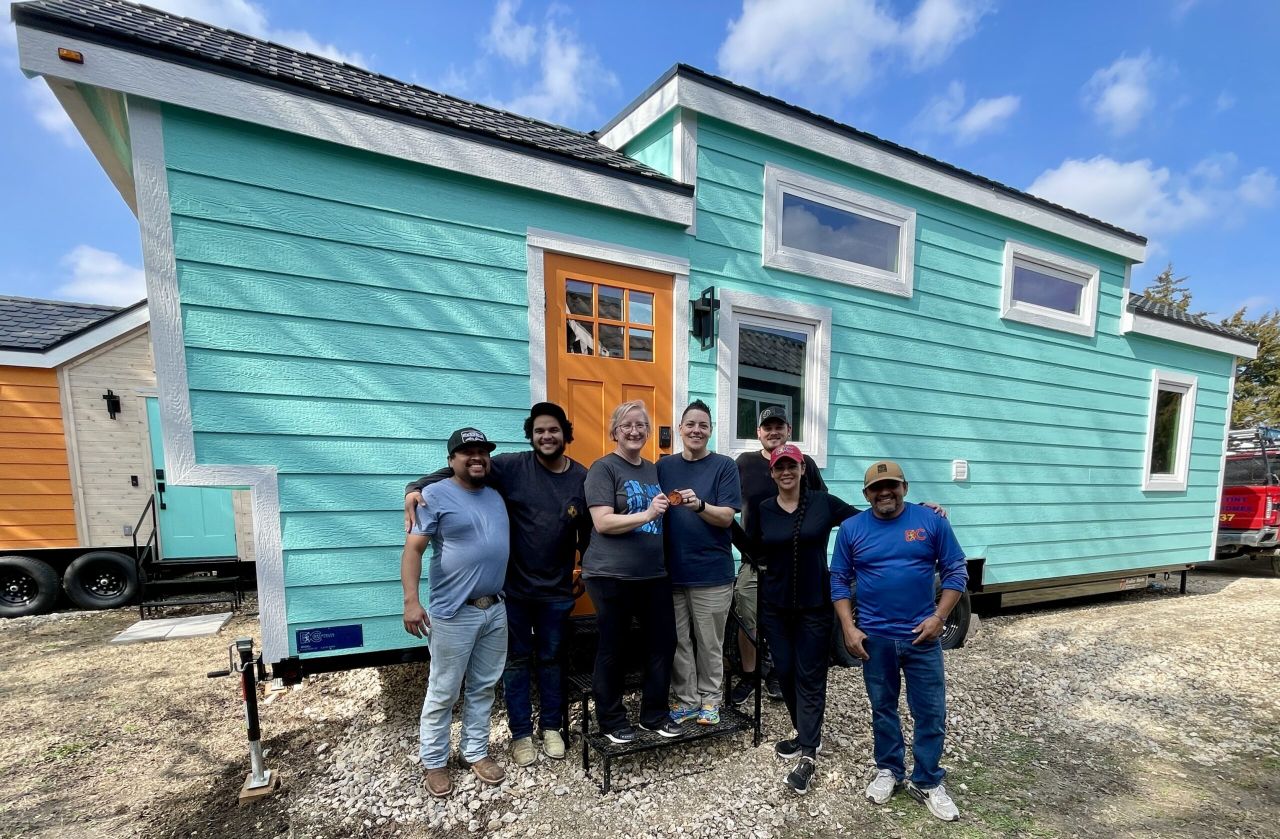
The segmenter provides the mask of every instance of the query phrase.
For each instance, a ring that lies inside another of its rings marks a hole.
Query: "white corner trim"
[[[1138,334],[1235,356],[1239,358],[1250,360],[1256,359],[1258,351],[1257,345],[1250,342],[1212,333],[1159,318],[1152,317],[1141,312],[1130,312],[1131,324],[1127,334]]]
[[[47,76],[44,79],[97,160],[132,212],[137,215],[136,197],[132,175],[118,158],[106,134],[98,124],[84,98],[74,84],[60,79]]]
[[[602,144],[612,149],[619,150],[677,105],[677,88],[680,77],[674,76],[654,92],[621,121],[598,138]]]
[[[908,298],[913,294],[916,213],[913,209],[867,194],[846,186],[766,163],[764,172],[762,242],[762,262],[764,266]],[[785,245],[783,241],[783,193],[789,193],[846,212],[895,226],[899,232],[898,267],[895,272]]]
[[[689,185],[695,185],[697,177],[697,113],[682,110],[678,112],[673,130],[673,179]]]
[[[672,357],[673,371],[672,381],[673,385],[672,401],[673,409],[672,425],[676,430],[673,436],[671,453],[679,453],[683,446],[681,437],[678,431],[679,417],[688,403],[690,316],[689,277],[687,273],[674,273],[673,292],[673,353]]]
[[[148,306],[144,305],[111,319],[65,343],[52,348],[42,353],[11,351],[0,351],[0,365],[23,367],[50,368],[59,366],[95,349],[141,326],[145,326],[149,320]]]
[[[1198,377],[1185,373],[1155,369],[1152,373],[1149,395],[1149,409],[1144,457],[1142,467],[1143,473],[1142,490],[1147,491],[1161,491],[1182,492],[1187,489],[1189,464],[1198,387]],[[1154,474],[1149,471],[1153,449],[1158,397],[1160,390],[1179,391],[1183,393],[1178,422],[1178,439],[1176,443],[1174,472],[1167,474]]]
[[[251,490],[259,606],[264,661],[274,663],[289,656],[277,472],[274,466],[217,465],[197,464],[185,356],[164,152],[162,118],[158,104],[130,97],[127,103],[143,257],[151,319],[150,331],[156,372],[163,444],[166,456],[168,482],[194,486],[247,486]]]
[[[734,457],[745,452],[759,450],[758,442],[736,439],[736,386],[733,368],[738,354],[736,324],[740,315],[801,323],[812,327],[814,332],[813,360],[807,362],[806,379],[813,384],[813,391],[808,395],[804,429],[805,443],[802,448],[823,469],[827,464],[832,314],[831,309],[784,298],[775,298],[724,289],[719,291],[720,308],[716,355],[717,375],[716,424],[720,430],[717,437],[718,452]]]
[[[86,41],[24,27],[17,28],[21,68],[28,73],[63,78],[189,108],[393,157],[687,226],[693,220],[693,202],[690,196],[455,135],[317,100],[272,87],[201,70]],[[84,64],[70,64],[57,58],[59,46],[79,50],[86,56]]]
[[[1100,292],[1100,267],[1011,240],[1006,242],[1003,260],[1001,310],[1001,318],[1009,320],[1090,337],[1096,333],[1097,309]],[[1015,263],[1022,263],[1037,272],[1080,285],[1080,313],[1068,313],[1012,299]]]
[[[527,236],[526,249],[527,271],[527,289],[531,404],[546,401],[548,392],[547,373],[547,324],[550,314],[547,307],[544,268],[544,248],[533,243]]]
[[[1123,286],[1120,303],[1120,334],[1122,335],[1132,330],[1133,326],[1133,312],[1129,306],[1132,283],[1132,274],[1133,264],[1126,261],[1123,279]]]
[[[677,75],[600,139],[615,150],[654,121],[657,105],[651,103],[659,98],[664,108],[679,106],[784,142],[1027,225],[1140,262],[1144,261],[1146,246],[1018,197],[1002,193],[873,145],[691,79]],[[675,83],[674,102],[666,90]]]
[[[1217,506],[1221,500],[1225,483],[1225,465],[1227,457],[1228,441],[1232,425],[1232,417],[1235,395],[1237,371],[1237,366],[1234,362],[1230,379],[1223,428],[1223,435],[1216,494],[1214,495],[1215,505],[1213,520],[1213,527],[1208,554],[1206,561],[1210,562],[1216,560],[1216,552],[1221,520],[1220,510]]]

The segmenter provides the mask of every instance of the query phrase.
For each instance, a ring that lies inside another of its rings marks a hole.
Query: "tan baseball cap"
[[[906,479],[901,468],[896,462],[886,460],[874,463],[865,473],[864,482],[864,489],[877,482],[887,480],[897,481],[901,483],[907,483]]]

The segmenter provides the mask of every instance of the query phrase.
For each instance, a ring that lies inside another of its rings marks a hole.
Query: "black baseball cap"
[[[758,426],[763,426],[767,421],[776,419],[781,421],[786,424],[791,425],[784,407],[778,406],[771,406],[761,411],[758,422]]]
[[[498,446],[488,440],[487,436],[479,430],[473,427],[464,427],[453,432],[448,441],[448,452],[450,456],[459,449],[471,445],[477,445],[484,446],[490,453]]]

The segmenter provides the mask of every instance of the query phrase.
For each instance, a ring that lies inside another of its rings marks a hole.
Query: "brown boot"
[[[431,795],[438,798],[448,797],[453,791],[453,784],[449,774],[449,770],[445,767],[425,770],[425,786]]]
[[[505,772],[499,764],[490,757],[487,756],[470,765],[471,770],[484,784],[495,785],[502,783],[505,779]]]

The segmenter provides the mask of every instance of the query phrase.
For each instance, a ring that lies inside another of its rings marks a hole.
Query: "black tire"
[[[51,610],[57,602],[59,583],[57,572],[45,562],[27,557],[25,556],[0,556],[0,617],[17,617],[43,613]]]
[[[959,648],[963,646],[968,632],[972,613],[970,594],[966,591],[962,595],[945,622],[944,629],[940,639],[941,648],[946,650]],[[938,596],[942,593],[939,589]]]
[[[129,605],[135,601],[139,591],[137,572],[134,561],[126,555],[110,551],[92,551],[79,557],[68,566],[63,578],[63,587],[72,603],[84,609],[108,609]]]

